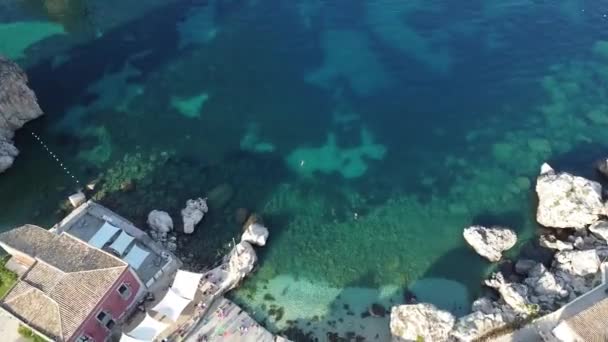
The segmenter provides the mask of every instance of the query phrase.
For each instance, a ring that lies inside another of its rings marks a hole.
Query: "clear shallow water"
[[[0,176],[0,228],[30,222],[50,226],[58,217],[58,203],[77,187],[29,136],[29,130],[38,133],[83,183],[102,176],[95,198],[143,226],[146,214],[153,209],[166,209],[176,217],[187,198],[203,195],[225,183],[215,195],[224,198],[184,246],[201,263],[214,259],[216,250],[240,232],[234,218],[237,208],[244,207],[260,212],[271,230],[269,245],[260,252],[261,268],[234,296],[274,330],[295,325],[324,339],[327,332],[354,333],[372,340],[387,338],[386,320],[361,316],[372,302],[393,305],[403,301],[402,291],[408,286],[418,297],[462,315],[479,290],[479,282],[491,266],[465,247],[461,229],[473,223],[509,225],[519,232],[521,245],[534,235],[532,185],[539,166],[545,159],[566,170],[585,170],[606,144],[608,49],[600,41],[606,34],[608,9],[596,1],[474,1],[470,2],[369,0],[362,3],[310,1],[267,3],[261,1],[115,2],[73,3],[72,8],[28,6],[6,1],[0,15],[0,52],[17,59],[26,69],[46,115],[19,133],[16,140],[22,154],[12,169]],[[134,191],[120,192],[121,183],[132,180]]]

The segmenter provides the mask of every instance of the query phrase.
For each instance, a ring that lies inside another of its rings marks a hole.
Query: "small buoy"
[[[300,164],[301,168],[304,164],[306,162],[303,160],[301,160]]]

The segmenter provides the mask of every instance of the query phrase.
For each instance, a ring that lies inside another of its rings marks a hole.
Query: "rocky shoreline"
[[[28,80],[24,71],[15,63],[1,56],[0,57],[0,174],[12,165],[19,152],[13,143],[14,132],[19,129],[28,122],[42,115],[43,113],[37,102],[35,94],[27,85]]]
[[[473,302],[470,314],[459,318],[430,304],[423,303],[396,306],[392,308],[390,326],[394,341],[471,341],[483,339],[496,334],[515,330],[538,317],[552,312],[597,286],[601,281],[601,265],[608,257],[608,209],[599,183],[564,172],[557,172],[547,164],[543,164],[536,183],[536,191],[539,201],[536,215],[538,223],[545,227],[538,241],[541,248],[549,249],[553,255],[553,259],[545,263],[521,257],[513,266],[512,272],[498,271],[483,283],[494,291],[494,296],[484,296]],[[472,226],[465,229],[463,234],[466,241],[478,254],[492,262],[500,262],[503,252],[516,244],[516,233],[508,228]],[[608,177],[608,163],[604,161],[598,164],[598,170]]]

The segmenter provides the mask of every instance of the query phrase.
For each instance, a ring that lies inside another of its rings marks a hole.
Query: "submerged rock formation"
[[[203,219],[204,215],[208,212],[207,199],[199,198],[195,200],[188,200],[185,208],[181,212],[183,220],[185,234],[192,234],[194,231],[194,227]]]
[[[494,227],[488,228],[480,226],[472,226],[464,229],[463,235],[467,243],[480,255],[492,262],[500,261],[503,252],[513,247],[517,241],[517,237],[514,231],[506,228],[498,227]]]
[[[14,132],[20,128],[26,123],[42,115],[43,113],[37,102],[34,92],[27,85],[27,75],[20,69],[18,65],[5,58],[0,55],[0,173],[9,168],[20,151],[13,144]]]
[[[453,327],[455,319],[451,313],[437,309],[434,305],[422,303],[424,304],[406,305],[396,306],[392,308],[390,318],[390,329],[393,336],[393,341],[397,342],[414,341],[432,341],[439,342],[448,340],[449,334]]]
[[[558,228],[569,228],[582,229],[596,221],[599,215],[605,215],[606,211],[602,199],[602,189],[599,183],[563,172],[557,173],[545,163],[537,180],[536,190],[539,199],[539,203],[537,213],[537,221],[541,224],[547,227]]]

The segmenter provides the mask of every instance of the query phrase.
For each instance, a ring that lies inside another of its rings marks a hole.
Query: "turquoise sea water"
[[[218,250],[241,232],[234,215],[239,207],[261,213],[272,234],[267,247],[259,250],[261,268],[232,296],[274,331],[295,327],[318,338],[359,335],[375,341],[388,338],[387,319],[362,316],[373,302],[389,306],[403,302],[406,287],[419,298],[463,315],[491,266],[466,247],[461,235],[463,227],[474,223],[507,225],[518,231],[521,248],[535,233],[533,183],[543,160],[570,171],[589,170],[591,161],[604,152],[608,122],[608,36],[608,6],[599,1],[528,1],[524,0],[424,1],[370,0],[357,2],[308,0],[290,1],[46,1],[4,1],[0,6],[0,52],[17,60],[26,70],[46,115],[20,131],[15,140],[22,154],[11,169],[0,176],[0,229],[29,222],[49,226],[60,217],[59,203],[79,187],[30,135],[36,132],[83,184],[101,178],[93,197],[144,227],[146,214],[153,209],[168,210],[176,220],[187,199],[212,193],[219,201],[191,238],[181,240],[184,247],[200,265],[215,259]],[[126,182],[136,185],[134,190],[122,191]]]

